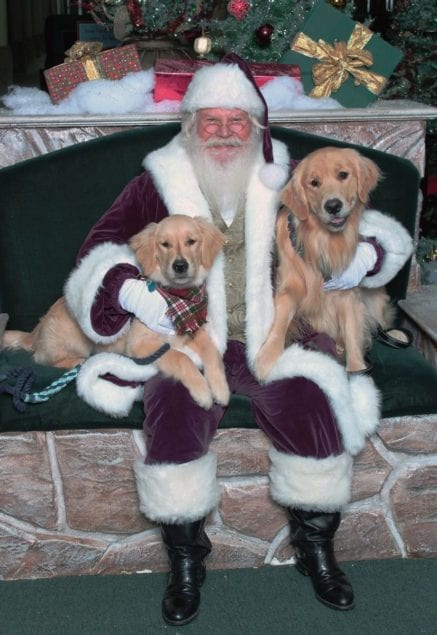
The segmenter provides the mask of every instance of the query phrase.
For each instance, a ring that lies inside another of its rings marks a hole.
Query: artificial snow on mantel
[[[66,98],[56,104],[52,103],[49,94],[37,88],[30,87],[11,86],[7,94],[0,98],[9,114],[17,116],[48,115],[75,115],[79,114],[110,115],[132,114],[179,113],[181,102],[174,100],[154,101],[155,72],[151,70],[129,73],[120,80],[99,79],[81,83],[72,90]],[[261,89],[270,111],[332,109],[341,108],[340,104],[332,98],[317,99],[305,96],[302,83],[299,79],[285,76],[279,76],[266,83]]]

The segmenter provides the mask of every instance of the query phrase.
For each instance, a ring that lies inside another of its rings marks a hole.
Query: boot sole
[[[197,612],[187,618],[183,620],[172,620],[167,617],[163,612],[162,614],[163,618],[167,624],[174,626],[180,626],[185,625],[189,623],[195,619],[199,614],[200,610],[197,611]]]

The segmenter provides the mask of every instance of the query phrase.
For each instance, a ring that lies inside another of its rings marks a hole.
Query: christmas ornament
[[[244,19],[248,12],[250,7],[250,3],[246,0],[229,0],[227,7],[228,13],[236,19],[240,21]]]
[[[203,35],[198,37],[194,40],[194,44],[193,46],[194,50],[200,57],[204,57],[206,55],[210,52],[212,47],[212,43],[211,38],[202,34]]]
[[[338,9],[342,9],[345,8],[346,4],[346,0],[329,0],[330,4],[334,7]]]
[[[143,30],[145,26],[142,8],[141,8],[139,0],[126,0],[126,6],[132,25],[137,32]]]
[[[264,24],[258,28],[255,32],[255,37],[257,42],[260,47],[268,47],[271,43],[271,39],[274,29],[274,27],[270,24]]]

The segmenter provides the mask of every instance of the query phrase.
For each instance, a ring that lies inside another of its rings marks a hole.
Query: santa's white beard
[[[221,215],[228,216],[231,211],[234,215],[244,200],[252,167],[262,147],[260,135],[255,129],[247,141],[242,142],[237,138],[223,140],[219,139],[214,139],[207,142],[201,141],[194,130],[186,140],[186,148],[190,156],[200,188],[211,207],[218,210]],[[222,161],[210,151],[212,146],[227,145],[231,143],[236,145],[235,155],[228,157],[226,161]]]

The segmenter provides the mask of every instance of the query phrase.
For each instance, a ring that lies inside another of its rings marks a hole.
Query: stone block
[[[56,434],[56,448],[63,485],[67,525],[72,529],[90,532],[100,532],[114,534],[132,534],[146,529],[152,526],[139,511],[138,497],[133,470],[134,459],[139,458],[139,451],[129,431],[104,432],[67,434]]]
[[[20,435],[6,434],[0,436],[0,511],[12,516],[47,529],[52,529],[56,528],[58,518],[54,484],[53,483],[48,449],[45,432],[34,432]]]
[[[255,483],[245,485],[231,482],[225,485],[222,492],[220,511],[223,523],[228,527],[248,536],[270,541],[287,521],[284,510],[271,499],[269,493],[269,486],[266,479],[258,479]]]
[[[342,521],[335,538],[335,547],[338,560],[348,561],[353,560],[393,558],[401,556],[401,552],[394,539],[387,524],[383,511],[378,509],[372,510],[363,508],[347,512],[342,516]]]
[[[208,559],[208,567],[218,569],[259,567],[263,565],[269,544],[268,542],[247,538],[232,532],[229,532],[221,528],[213,527],[207,527],[208,535],[213,545],[213,549]]]
[[[395,452],[403,452],[414,455],[419,454],[431,454],[437,452],[437,432],[436,419],[434,415],[424,415],[420,417],[397,417],[384,420],[384,424],[378,431],[378,435],[382,440],[387,448]]]
[[[74,575],[83,575],[92,573],[93,568],[105,551],[106,545],[95,540],[48,533],[27,534],[2,527],[0,531],[0,549],[2,555],[0,559],[0,574],[3,579],[25,579],[58,577]]]
[[[267,475],[269,470],[268,450],[271,445],[267,438],[260,430],[254,429],[227,429],[218,431],[211,445],[211,450],[217,454],[218,464],[218,476]]]
[[[168,570],[168,558],[158,530],[154,530],[134,536],[122,541],[116,542],[110,545],[95,567],[94,573],[111,574],[135,573],[149,571],[164,571]]]
[[[406,546],[406,550],[409,556],[416,557],[437,557],[437,464],[427,466],[418,466],[410,467],[403,476],[401,476],[391,490],[390,495],[394,517]]]
[[[352,501],[361,500],[372,496],[380,492],[385,481],[392,469],[385,459],[384,459],[369,440],[362,452],[354,458],[352,484]]]

